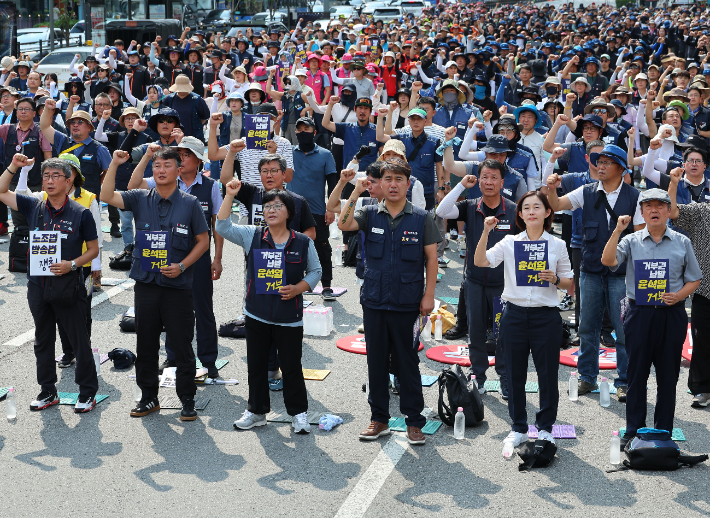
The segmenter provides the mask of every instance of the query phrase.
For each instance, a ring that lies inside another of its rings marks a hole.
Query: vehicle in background
[[[372,14],[373,20],[376,21],[390,22],[393,20],[399,20],[405,13],[402,7],[394,6],[396,7],[380,7],[374,10]]]
[[[283,23],[279,22],[270,23],[265,26],[259,26],[255,25],[250,21],[246,21],[244,22],[237,22],[232,25],[231,29],[227,32],[226,37],[237,37],[238,31],[241,31],[242,35],[246,36],[246,29],[251,28],[254,32],[254,34],[260,34],[264,30],[268,35],[272,29],[276,29],[278,31],[289,32],[287,28]]]
[[[17,30],[17,40],[20,52],[24,53],[42,50],[50,47],[50,31],[48,27],[39,28],[21,29]],[[54,28],[54,41],[55,47],[66,46],[66,41],[63,31],[58,28]],[[70,33],[69,45],[78,45],[84,42],[83,34]]]
[[[271,12],[261,12],[256,14],[252,16],[250,22],[256,25],[264,25],[276,22],[287,23],[288,18],[288,14],[286,13],[275,11],[272,16]]]
[[[340,5],[342,6],[337,6],[329,8],[329,15],[331,19],[338,19],[341,14],[348,18],[355,15],[355,8],[351,5]]]
[[[398,6],[402,8],[404,12],[408,14],[412,14],[416,17],[421,17],[424,9],[427,7],[424,1],[418,0],[394,0],[390,5],[391,7]]]
[[[55,50],[43,58],[39,63],[37,70],[40,74],[44,74],[53,73],[57,74],[58,80],[58,88],[63,91],[64,83],[72,76],[69,71],[69,67],[76,54],[80,55],[77,66],[83,63],[89,55],[93,54],[94,50],[93,47],[85,46],[73,47]]]
[[[363,5],[361,10],[361,14],[372,15],[376,9],[385,8],[389,6],[388,2],[377,1],[375,2],[369,2]]]
[[[231,11],[228,9],[216,9],[210,11],[199,23],[196,28],[198,28],[206,32],[208,31],[217,32],[227,32],[232,25],[232,20]],[[192,29],[195,29],[191,26]]]

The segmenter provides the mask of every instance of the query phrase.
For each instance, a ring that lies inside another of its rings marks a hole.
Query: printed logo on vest
[[[380,228],[372,227],[371,232],[377,234],[384,234],[384,229]]]

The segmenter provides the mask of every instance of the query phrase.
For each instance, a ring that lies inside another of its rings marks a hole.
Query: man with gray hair
[[[59,403],[55,357],[56,322],[60,322],[73,347],[76,360],[75,381],[79,387],[79,396],[74,412],[81,413],[92,411],[96,403],[95,397],[98,387],[96,368],[93,360],[88,332],[85,324],[88,307],[81,266],[98,257],[99,249],[96,224],[90,210],[68,197],[72,182],[71,166],[64,160],[51,158],[43,162],[41,168],[42,186],[47,195],[46,201],[8,191],[13,176],[19,169],[34,164],[33,160],[18,152],[0,177],[0,201],[27,218],[30,228],[47,233],[40,235],[30,232],[30,251],[28,269],[28,302],[35,325],[35,352],[37,367],[37,378],[41,388],[40,395],[29,405],[32,411],[42,410]],[[61,255],[58,261],[51,260],[57,252]],[[81,251],[86,242],[86,252]]]

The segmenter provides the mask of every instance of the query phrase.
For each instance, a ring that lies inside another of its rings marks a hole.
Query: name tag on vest
[[[81,159],[84,160],[91,160],[93,157],[93,155],[82,155]]]
[[[496,227],[497,230],[505,231],[509,231],[511,228],[511,224],[509,223],[503,222],[499,222]]]
[[[384,234],[384,229],[373,227],[372,226],[371,232],[377,234]]]
[[[504,188],[503,191],[503,193],[508,195],[511,196],[512,196],[512,190],[507,188]]]
[[[174,230],[176,231],[175,232],[186,235],[188,234],[188,230],[186,226],[182,224],[176,224]]]

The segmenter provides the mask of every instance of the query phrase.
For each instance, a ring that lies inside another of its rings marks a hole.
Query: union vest
[[[24,141],[19,143],[15,124],[9,126],[5,143],[5,154],[4,169],[7,169],[12,162],[12,159],[15,153],[21,153],[28,157],[36,159],[28,175],[28,186],[36,186],[42,184],[41,169],[41,164],[44,160],[44,156],[39,144],[40,130],[38,124],[34,123]],[[11,180],[11,185],[16,185],[19,180],[19,174]]]
[[[506,172],[504,178],[504,183],[500,192],[501,196],[510,200],[516,202],[515,197],[519,183],[522,181],[527,185],[526,181],[517,171],[513,169],[506,162]],[[482,197],[482,193],[479,185],[477,182],[474,187],[468,189],[468,199],[474,199]],[[477,177],[479,177],[479,163],[475,163],[471,173]]]
[[[358,235],[359,245],[356,255],[356,277],[360,279],[364,279],[365,264],[363,251],[365,244],[365,233],[359,230]],[[370,198],[362,198],[362,205],[363,207],[371,205],[378,205],[379,201],[375,198],[368,197]],[[408,199],[411,203],[411,192],[413,184],[412,182],[408,191]]]
[[[85,208],[89,209],[92,201],[96,199],[96,195],[81,188],[77,187],[70,198],[75,201],[81,205]],[[82,246],[82,255],[86,252],[87,248],[85,241]],[[91,267],[91,261],[83,265],[85,267]],[[44,201],[48,200],[46,191],[44,194]]]
[[[267,227],[256,228],[247,260],[247,286],[246,311],[252,315],[271,322],[286,323],[294,323],[303,319],[303,297],[300,293],[297,297],[283,301],[280,295],[256,294],[254,254],[256,250],[276,249],[275,244]],[[308,252],[310,239],[303,234],[291,230],[291,235],[283,249],[285,261],[283,285],[295,285],[304,279],[307,267]]]
[[[191,119],[191,123],[192,135],[202,141],[204,141],[204,134],[202,122],[197,114],[199,102],[201,98],[195,93],[188,94],[191,101],[191,110],[193,115]],[[172,108],[177,93],[171,93],[162,100],[162,103],[167,107]]]
[[[519,143],[516,143],[514,153],[506,159],[506,164],[515,171],[526,181],[527,177],[527,170],[531,161],[535,163],[534,155],[531,149]]]
[[[229,145],[231,141],[230,136],[231,126],[233,114],[230,110],[222,112],[223,117],[223,121],[220,125],[220,133],[218,137],[218,142],[219,146],[225,146]],[[241,116],[242,122],[241,127],[240,138],[245,136],[245,113],[241,111]]]
[[[127,190],[128,184],[133,172],[139,163],[126,162],[119,165],[116,174],[116,178],[115,189],[119,191]],[[148,136],[143,132],[139,132],[135,144],[136,147],[148,143]],[[119,133],[118,138],[117,149],[119,149],[128,135],[128,133],[124,130]]]
[[[101,176],[103,171],[98,160],[98,149],[101,144],[97,141],[93,139],[90,143],[70,152],[78,157],[81,165],[81,172],[85,179],[83,188],[93,193],[100,192],[101,188]],[[60,153],[77,144],[69,139],[65,139],[61,149]]]
[[[427,213],[422,209],[412,206],[412,214],[404,214],[400,223],[393,231],[390,227],[389,216],[385,213],[378,212],[378,205],[370,205],[366,207],[368,218],[368,228],[364,230],[365,235],[364,258],[365,263],[364,282],[360,299],[362,305],[371,309],[395,311],[418,311],[424,290],[424,235]]]
[[[212,237],[212,216],[214,208],[212,198],[212,191],[215,180],[202,174],[202,184],[195,182],[190,190],[190,194],[196,197],[199,201],[208,226],[208,235]]]

